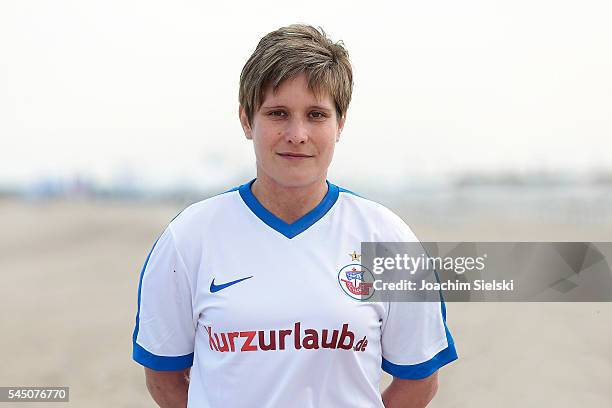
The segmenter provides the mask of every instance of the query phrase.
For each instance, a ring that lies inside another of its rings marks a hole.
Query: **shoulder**
[[[383,241],[417,241],[417,238],[413,231],[403,219],[387,207],[375,201],[358,194],[352,191],[339,187],[340,195],[340,200],[339,207],[343,213],[358,218],[360,222],[364,222],[380,232],[379,240]]]
[[[238,191],[234,189],[225,192],[197,202],[190,205],[184,209],[173,218],[168,225],[168,229],[177,243],[185,243],[199,241],[210,229],[212,224],[223,222],[231,222],[231,214],[235,212],[240,200]]]

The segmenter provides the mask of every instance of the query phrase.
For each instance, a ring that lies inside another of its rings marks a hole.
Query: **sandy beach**
[[[136,310],[138,277],[144,260],[156,237],[183,205],[82,200],[30,201],[3,198],[0,202],[0,269],[2,280],[0,287],[2,335],[0,339],[0,386],[70,386],[70,407],[154,407],[145,387],[142,368],[131,360],[131,338]],[[449,303],[448,324],[455,338],[460,359],[441,371],[439,393],[430,405],[434,408],[479,408],[556,407],[608,408],[612,406],[612,303]],[[421,240],[492,240],[611,241],[611,225],[571,226],[539,220],[525,220],[521,223],[483,220],[454,225],[419,223],[411,213],[395,208],[410,224]],[[18,406],[42,407],[40,403],[25,403]],[[381,388],[389,382],[386,375]]]

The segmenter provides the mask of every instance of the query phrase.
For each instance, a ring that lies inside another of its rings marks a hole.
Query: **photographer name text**
[[[431,282],[423,280],[418,282],[407,280],[403,280],[396,282],[384,282],[381,280],[374,280],[373,284],[374,290],[403,291],[430,291],[434,290],[451,291],[514,291],[514,280],[493,280],[489,281],[481,280],[475,280],[471,282],[461,281]]]

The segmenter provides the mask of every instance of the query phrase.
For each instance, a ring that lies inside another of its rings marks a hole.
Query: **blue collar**
[[[262,221],[271,228],[290,239],[305,231],[320,219],[330,210],[337,200],[339,195],[339,188],[335,185],[326,181],[328,187],[328,191],[320,203],[313,209],[297,220],[290,224],[287,223],[266,209],[257,199],[253,194],[251,190],[251,186],[255,180],[255,178],[249,182],[242,185],[238,188],[241,197],[250,210]]]

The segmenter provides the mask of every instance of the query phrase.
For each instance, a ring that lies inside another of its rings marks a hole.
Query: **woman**
[[[401,219],[382,206],[346,191],[325,180],[335,147],[343,128],[352,90],[352,72],[347,52],[341,44],[331,42],[323,32],[307,25],[291,25],[265,35],[244,67],[240,80],[240,119],[246,138],[253,142],[256,158],[257,178],[239,187],[188,207],[169,224],[154,246],[142,270],[134,341],[134,359],[145,367],[148,390],[161,407],[425,407],[436,391],[438,368],[457,358],[452,339],[446,327],[443,304],[435,303],[366,302],[368,287],[345,284],[352,279],[359,283],[359,249],[362,241],[416,241],[414,234]],[[395,377],[381,397],[378,390],[381,368]]]

